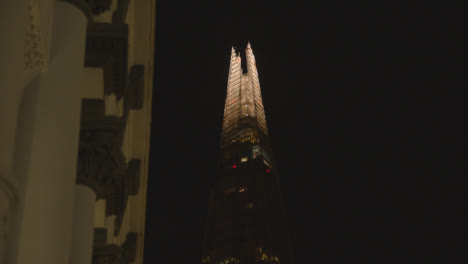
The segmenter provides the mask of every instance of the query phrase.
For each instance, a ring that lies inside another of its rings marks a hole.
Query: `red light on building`
[[[269,169],[267,167],[266,171],[269,173],[271,173]]]
[[[237,167],[235,163],[233,166],[232,164],[232,168],[236,168]]]

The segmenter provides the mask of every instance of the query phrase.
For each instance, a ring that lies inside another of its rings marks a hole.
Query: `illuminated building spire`
[[[245,129],[239,126],[240,122],[251,120],[250,129],[259,129],[262,133],[265,139],[268,135],[264,110],[262,101],[258,75],[254,56],[249,43],[246,49],[247,67],[247,73],[243,74],[241,67],[241,59],[240,52],[237,56],[234,47],[231,51],[231,58],[226,98],[222,131],[222,140],[221,144],[223,148],[242,139]],[[258,141],[261,136],[257,135],[254,139]],[[254,134],[258,134],[256,131]]]
[[[222,130],[222,137],[224,141],[231,139],[234,128],[237,127],[238,121],[238,113],[240,109],[240,100],[239,102],[241,81],[240,81],[242,73],[241,66],[241,57],[236,55],[236,51],[233,47],[231,51],[230,67],[229,72],[227,93],[226,97],[224,115]]]
[[[273,153],[269,141],[257,70],[254,56],[249,42],[246,48],[246,58],[247,72],[243,73],[241,67],[241,55],[232,47],[223,122],[221,136],[220,157],[216,175],[216,182],[210,194],[209,213],[207,220],[203,253],[202,264],[280,264],[291,264],[290,245],[287,228],[286,216],[279,186],[279,177],[273,157]]]
[[[246,49],[247,69],[248,73],[251,83],[251,87],[254,96],[256,117],[261,130],[267,135],[268,135],[264,110],[261,93],[258,75],[255,59],[253,52],[249,42]]]

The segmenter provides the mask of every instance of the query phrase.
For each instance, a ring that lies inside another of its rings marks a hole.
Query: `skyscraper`
[[[246,49],[247,72],[243,73],[240,56],[232,47],[227,91],[222,128],[220,154],[216,177],[215,185],[210,194],[208,219],[206,224],[202,263],[221,264],[292,263],[290,247],[290,242],[284,206],[279,186],[279,175],[274,160],[269,140],[255,59],[249,43]]]

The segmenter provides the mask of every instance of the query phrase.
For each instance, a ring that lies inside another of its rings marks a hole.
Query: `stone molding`
[[[140,166],[140,160],[136,159],[132,159],[129,163],[126,174],[121,178],[119,182],[115,183],[107,189],[108,191],[106,198],[106,216],[116,215],[114,230],[114,235],[117,236],[120,232],[128,202],[128,195],[137,195],[139,186]]]
[[[104,74],[104,95],[115,94],[117,100],[125,98],[124,111],[124,119],[126,119],[129,109],[142,109],[144,100],[144,87],[145,69],[144,65],[133,65],[127,74],[128,40],[128,24],[91,23],[88,27],[86,44],[85,67],[102,67]]]
[[[131,195],[137,195],[139,188],[139,186],[140,182],[139,182],[141,167],[141,160],[137,159],[131,159],[128,165],[127,176],[127,188],[130,196]]]
[[[122,178],[126,170],[125,161],[125,157],[121,149],[121,145],[125,123],[122,120],[114,116],[104,116],[104,104],[103,100],[95,99],[86,99],[82,101],[82,110],[79,148],[77,172],[77,183],[89,186],[96,192],[97,199],[102,199],[106,198],[108,192],[106,189],[115,182],[120,182],[119,178]]]
[[[30,0],[28,6],[28,22],[26,31],[25,52],[25,71],[38,73],[41,72],[45,72],[48,70],[49,52],[51,40],[51,34],[53,6],[52,5],[54,1],[46,0]]]
[[[129,85],[127,99],[128,97],[128,105],[129,109],[140,109],[143,107],[144,95],[144,73],[145,69],[144,65],[135,65],[131,67],[129,78]]]
[[[88,185],[96,191],[98,199],[106,199],[106,216],[116,215],[113,236],[119,235],[124,218],[129,195],[137,195],[139,187],[141,160],[133,159],[127,163],[122,150],[122,143],[130,110],[143,109],[144,100],[145,65],[133,65],[128,73],[128,26],[124,22],[130,0],[119,0],[117,9],[113,15],[113,23],[89,23],[87,30],[85,60],[85,67],[103,67],[104,81],[104,95],[114,94],[117,100],[123,99],[123,113],[121,118],[114,116],[105,116],[103,100],[91,99],[84,99],[82,106],[82,119],[80,133],[80,145],[78,173],[77,183]]]
[[[128,201],[128,195],[137,195],[139,187],[140,160],[136,159],[132,159],[129,163],[125,174],[121,175],[117,180],[117,181],[107,185],[105,197],[106,201],[106,216],[116,215],[115,235],[119,233],[120,228]]]
[[[116,220],[114,234],[118,235],[124,217],[129,195],[134,195],[138,194],[141,161],[137,159],[132,159],[127,163],[124,155],[122,151],[122,143],[125,126],[125,121],[114,116],[105,116],[104,111],[104,101],[99,99],[84,99],[82,102],[82,109],[79,150],[77,172],[77,184],[87,185],[96,192],[96,199],[106,199],[106,216],[116,215]]]
[[[95,23],[88,24],[85,57],[85,67],[102,67],[104,72],[104,93],[107,95],[114,93],[118,99],[124,96],[127,82],[128,38],[128,24],[123,24]]]

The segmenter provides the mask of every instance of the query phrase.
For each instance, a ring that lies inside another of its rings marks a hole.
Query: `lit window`
[[[248,161],[248,157],[243,157],[242,159],[241,157],[241,162],[245,162]]]

